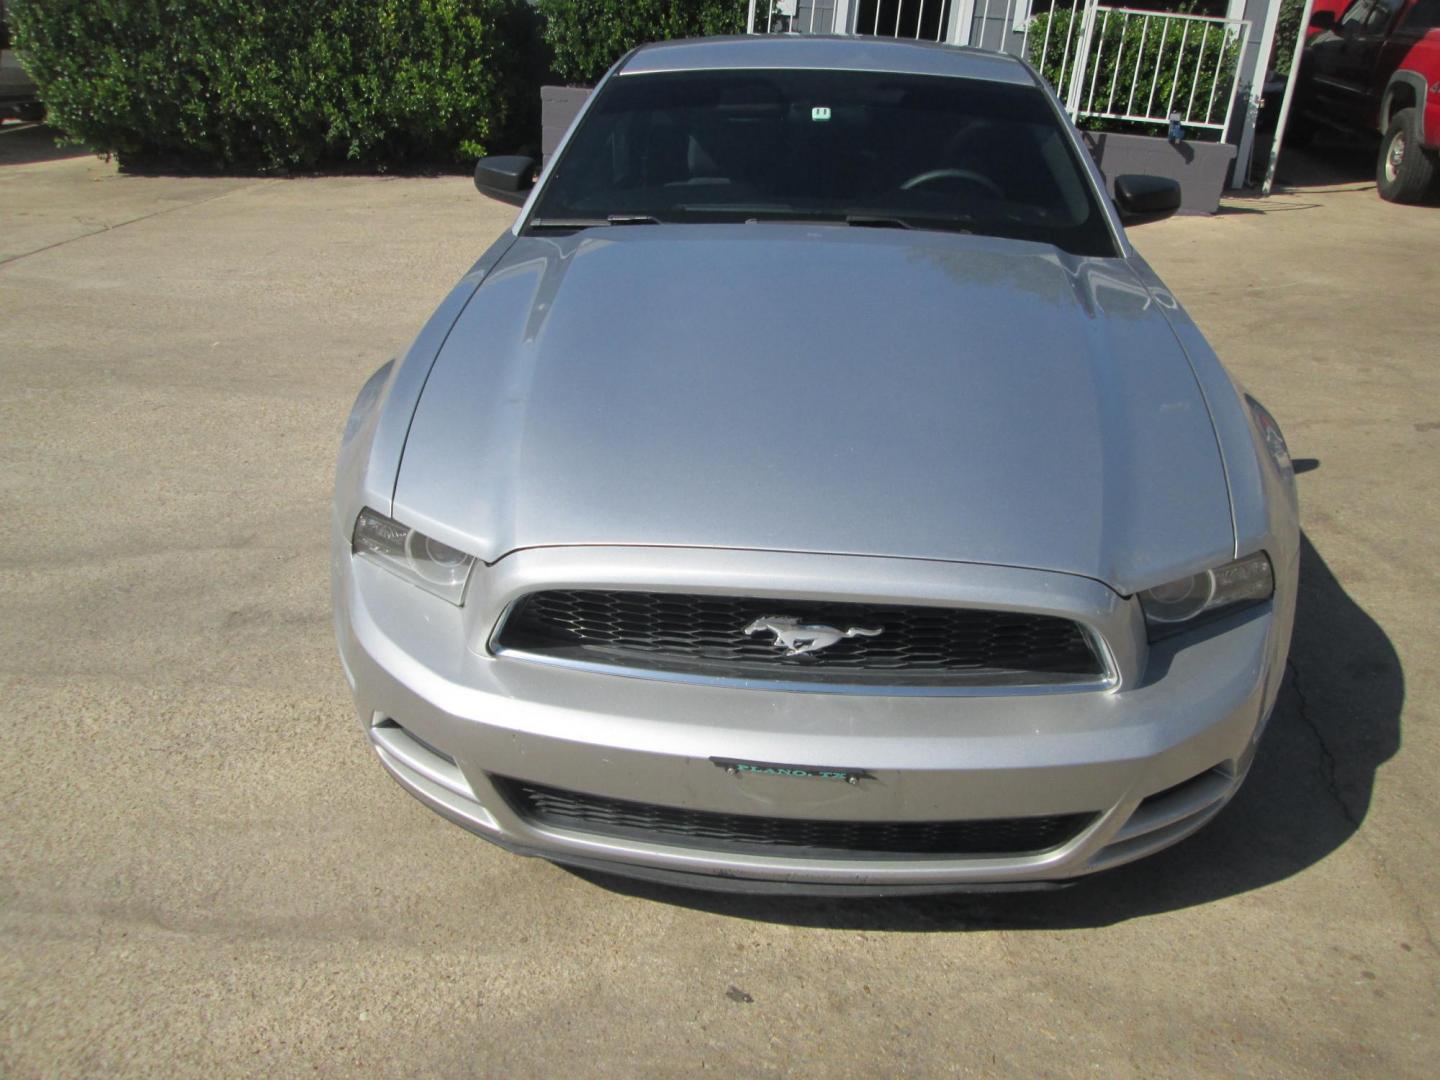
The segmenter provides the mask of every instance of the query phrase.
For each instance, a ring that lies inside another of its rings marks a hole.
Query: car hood
[[[1234,539],[1227,487],[1214,431],[1191,369],[1160,308],[1174,300],[1144,288],[1124,260],[1075,258],[1043,245],[961,235],[817,226],[619,226],[556,238],[519,238],[474,294],[441,349],[413,417],[395,491],[395,516],[490,561],[521,547],[582,544],[675,545],[895,556],[1029,567],[1085,575],[1129,593],[1232,555]]]

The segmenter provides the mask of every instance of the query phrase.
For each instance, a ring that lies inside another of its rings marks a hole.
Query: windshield
[[[826,70],[725,70],[619,76],[608,81],[561,157],[537,202],[527,230],[630,223],[819,221],[855,225],[963,231],[1044,242],[1083,256],[1117,254],[1104,214],[1053,109],[1039,88],[960,78]]]

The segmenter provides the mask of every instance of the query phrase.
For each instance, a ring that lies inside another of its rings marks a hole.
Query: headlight
[[[458,605],[462,604],[465,585],[474,562],[474,558],[370,509],[362,510],[356,521],[352,538],[352,553],[373,561],[431,593]]]
[[[1268,451],[1282,473],[1293,473],[1293,465],[1283,433],[1272,415],[1253,397],[1246,395],[1245,399],[1251,409]]]
[[[1210,616],[1268,599],[1274,592],[1273,569],[1265,552],[1258,552],[1242,559],[1141,592],[1139,596],[1151,641],[1181,631]]]

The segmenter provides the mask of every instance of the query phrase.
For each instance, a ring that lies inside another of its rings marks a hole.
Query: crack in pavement
[[[1318,747],[1322,761],[1322,778],[1331,797],[1339,807],[1343,815],[1358,833],[1362,820],[1347,802],[1341,792],[1337,776],[1337,761],[1318,725],[1309,713],[1309,703],[1301,682],[1300,672],[1292,657],[1287,657],[1286,664],[1291,676],[1291,684],[1298,701],[1297,715],[1312,735]]]
[[[1425,916],[1425,908],[1411,890],[1409,884],[1394,871],[1383,853],[1360,830],[1362,818],[1350,805],[1342,794],[1337,776],[1338,763],[1335,755],[1309,710],[1309,702],[1302,685],[1300,672],[1292,657],[1287,657],[1286,665],[1291,677],[1291,684],[1298,702],[1297,715],[1313,737],[1320,753],[1322,779],[1330,796],[1354,830],[1354,836],[1372,855],[1384,876],[1392,883],[1409,904],[1415,921],[1431,953],[1440,954],[1440,945],[1432,934]]]
[[[167,207],[111,225],[103,225],[98,229],[49,244],[36,249],[0,259],[0,269],[32,256],[131,225],[182,210],[191,208],[276,182],[270,179],[246,185],[179,205]]]

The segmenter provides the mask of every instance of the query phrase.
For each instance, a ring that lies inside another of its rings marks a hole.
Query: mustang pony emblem
[[[843,639],[858,637],[875,637],[882,633],[884,628],[851,627],[843,631],[831,626],[820,624],[802,624],[797,617],[785,616],[767,616],[755,620],[742,631],[748,636],[764,631],[775,634],[775,645],[786,648],[785,655],[792,656],[815,652],[832,646]]]

